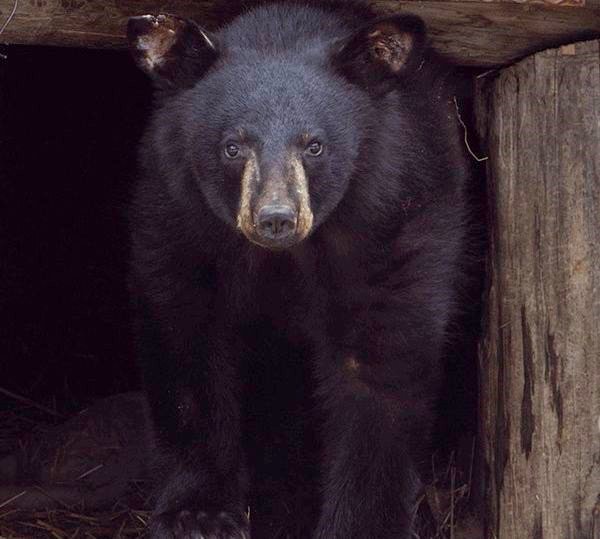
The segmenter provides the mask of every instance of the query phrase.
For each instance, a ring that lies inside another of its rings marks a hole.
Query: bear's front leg
[[[444,368],[442,359],[448,351],[450,321],[454,318],[459,300],[458,286],[465,281],[460,269],[461,257],[459,229],[450,227],[451,217],[437,207],[407,223],[387,251],[361,254],[362,264],[346,264],[343,284],[331,295],[326,335],[321,337],[323,345],[315,357],[321,402],[325,414],[324,495],[321,517],[316,535],[317,539],[407,539],[413,537],[411,528],[416,509],[416,500],[424,478],[418,474],[429,469],[431,450],[431,436]]]
[[[379,347],[365,337],[366,347],[338,352],[332,361],[322,363],[320,391],[326,415],[324,473],[324,496],[321,516],[316,535],[316,539],[411,539],[417,497],[422,486],[418,470],[429,462],[430,449],[429,445],[440,373],[439,354],[433,338],[422,340],[420,351],[408,356],[396,344],[397,340],[390,334],[387,347],[383,335],[371,330],[371,336],[380,342]]]
[[[193,332],[185,332],[185,326],[175,328],[165,336],[164,324],[160,324],[162,331],[152,331],[152,322],[146,318],[142,332],[142,362],[146,387],[154,421],[156,441],[159,452],[158,474],[164,474],[159,481],[158,499],[150,524],[150,538],[158,539],[249,539],[250,535],[245,498],[247,486],[244,458],[241,446],[238,373],[230,340],[213,326],[202,331],[192,323]],[[194,318],[187,318],[188,323],[194,322]]]
[[[387,397],[370,394],[370,389],[357,387],[345,395],[337,395],[330,399],[330,411],[325,443],[324,500],[316,539],[408,539],[412,537],[411,530],[413,518],[416,510],[415,502],[421,486],[407,438],[414,429],[415,417],[401,409],[403,405],[393,397],[386,403]],[[428,417],[421,419],[420,429],[427,429],[430,421]],[[353,365],[356,360],[348,358]]]

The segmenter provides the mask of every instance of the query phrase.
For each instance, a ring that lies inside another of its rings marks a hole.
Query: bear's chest
[[[244,326],[249,323],[255,326],[259,324],[263,330],[268,327],[281,335],[300,332],[306,318],[315,313],[314,303],[315,293],[315,284],[310,275],[306,275],[294,259],[287,254],[265,256],[247,267],[239,267],[232,280],[237,283],[228,302],[228,309],[232,317],[241,321]]]

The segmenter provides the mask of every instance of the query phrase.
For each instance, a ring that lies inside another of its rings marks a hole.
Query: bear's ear
[[[138,66],[151,77],[159,88],[170,89],[190,87],[197,81],[212,64],[219,55],[216,38],[201,28],[193,21],[170,15],[162,14],[157,16],[147,15],[129,18],[127,29],[127,37],[131,53]]]
[[[425,25],[419,17],[411,15],[397,15],[375,19],[349,37],[335,44],[333,61],[341,73],[353,82],[375,89],[389,89],[394,80],[404,76],[419,68],[422,62],[426,41]]]

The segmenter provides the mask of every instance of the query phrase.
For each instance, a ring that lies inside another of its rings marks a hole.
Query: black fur
[[[321,447],[319,513],[315,529],[296,535],[321,539],[409,538],[415,501],[421,485],[419,470],[429,462],[433,410],[443,371],[442,359],[464,279],[468,213],[465,190],[468,176],[446,72],[426,49],[422,25],[413,16],[383,21],[409,33],[414,49],[400,71],[391,73],[359,48],[379,19],[363,7],[349,7],[347,3],[287,2],[253,8],[213,35],[220,51],[208,66],[202,58],[203,75],[185,67],[177,72],[196,74],[167,92],[158,84],[156,108],[141,147],[141,175],[132,206],[132,287],[139,314],[140,356],[166,474],[151,526],[153,538],[249,538],[246,513],[253,470],[292,420],[319,426],[294,443]],[[315,222],[311,236],[288,250],[272,252],[252,244],[235,229],[242,171],[222,157],[222,142],[240,126],[250,132],[266,166],[274,166],[301,132],[319,133],[327,148],[321,160],[305,161]],[[296,447],[289,447],[285,457],[292,461]],[[195,62],[193,54],[186,54],[181,62]]]

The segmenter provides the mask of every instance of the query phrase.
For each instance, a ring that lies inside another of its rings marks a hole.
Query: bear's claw
[[[187,510],[182,510],[173,514],[168,513],[157,516],[152,523],[150,537],[152,539],[251,539],[246,515],[238,515],[225,511],[213,511],[199,510],[195,512]]]

